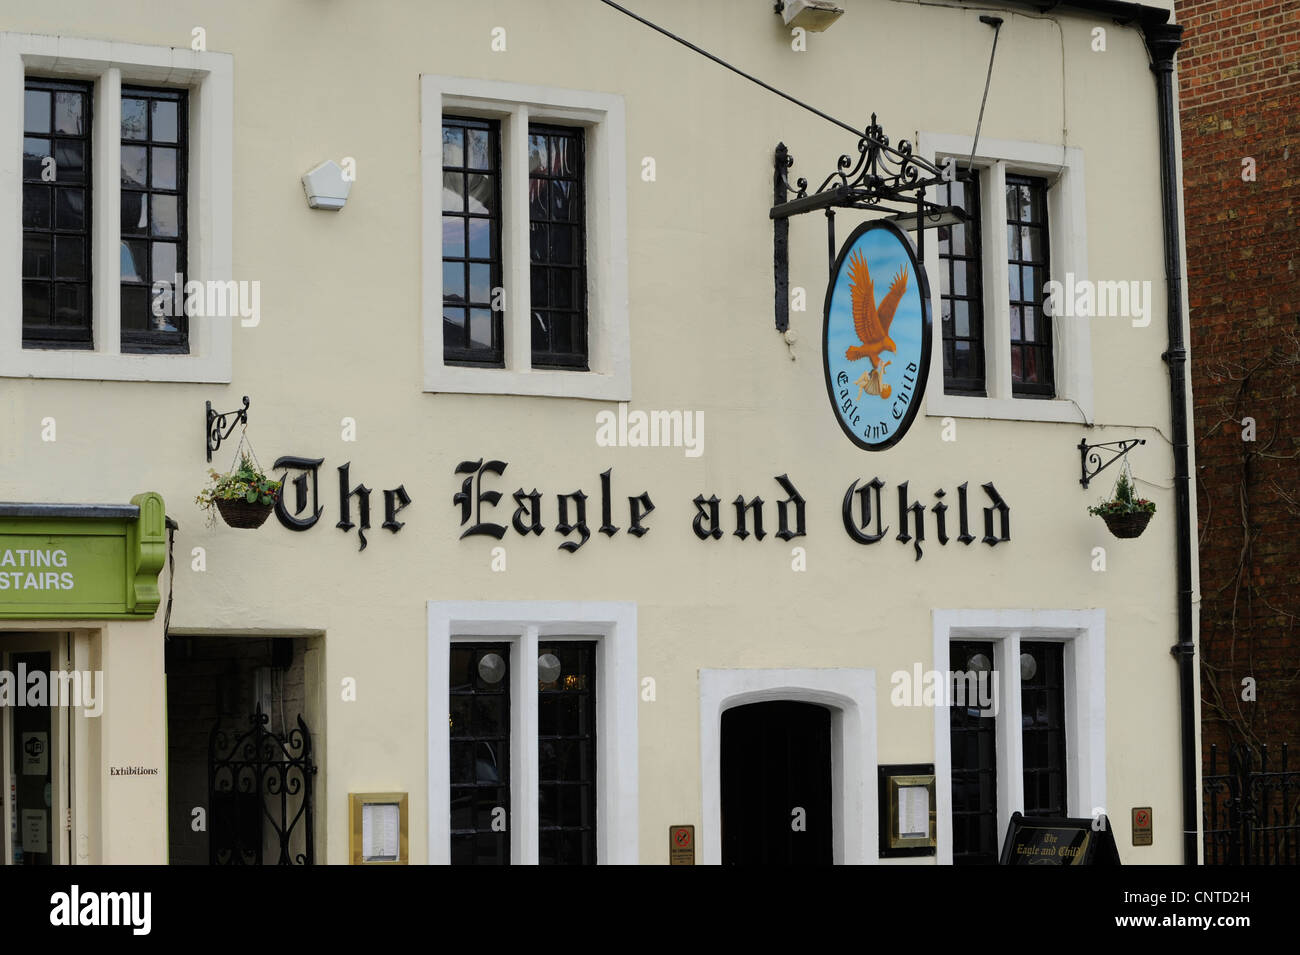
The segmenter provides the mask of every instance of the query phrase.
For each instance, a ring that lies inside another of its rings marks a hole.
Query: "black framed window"
[[[1010,293],[1012,393],[1018,397],[1051,398],[1055,396],[1051,320],[1045,309],[1045,285],[1050,279],[1047,210],[1047,181],[1041,178],[1007,174],[1006,180],[1007,249]]]
[[[444,116],[442,123],[443,161],[443,312],[444,362],[452,364],[503,366],[502,301],[494,301],[494,290],[502,288],[500,129],[499,121]]]
[[[179,282],[182,304],[187,262],[187,209],[186,199],[188,92],[183,90],[122,86],[120,163],[121,225],[121,351],[188,353],[188,321],[172,291],[155,295],[154,282],[167,282],[169,290]]]
[[[93,348],[91,264],[91,121],[93,83],[26,78],[25,89],[22,165],[23,198],[22,313],[24,346],[48,348]]]
[[[510,861],[510,707],[509,646],[505,644],[454,644],[450,651],[449,701],[450,769],[450,856],[452,864],[507,865]]]
[[[985,396],[984,318],[980,237],[979,173],[973,169],[939,188],[939,204],[957,207],[969,216],[966,222],[938,228],[939,274],[942,316],[944,393]]]
[[[989,642],[953,642],[950,646],[950,657],[953,676],[952,705],[949,709],[950,723],[953,861],[954,865],[997,863],[1000,848],[997,809],[996,717],[970,698],[970,681],[962,688],[957,685],[964,672],[985,671],[993,678],[992,664],[994,659],[993,645]]]
[[[585,224],[585,131],[580,128],[529,124],[529,200],[531,280],[531,334],[533,366],[588,370],[586,249]]]
[[[540,645],[538,662],[539,860],[541,864],[596,864],[596,701],[595,642],[565,642]]]
[[[1020,664],[1025,816],[1067,816],[1066,777],[1066,753],[1063,644],[1046,642],[1022,642]]]

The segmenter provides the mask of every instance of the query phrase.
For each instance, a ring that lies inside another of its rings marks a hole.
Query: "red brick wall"
[[[1222,767],[1224,744],[1234,740],[1268,745],[1274,757],[1284,741],[1300,749],[1300,497],[1300,398],[1300,227],[1300,4],[1252,0],[1196,0],[1177,4],[1177,19],[1186,27],[1179,63],[1194,417],[1200,538],[1202,702],[1204,752],[1218,742]],[[1242,678],[1256,680],[1256,702],[1242,701]],[[1256,441],[1243,441],[1243,418],[1256,419]],[[1256,182],[1243,181],[1243,158],[1254,159]]]

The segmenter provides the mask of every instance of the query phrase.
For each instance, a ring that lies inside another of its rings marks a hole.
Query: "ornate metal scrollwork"
[[[1120,441],[1089,445],[1085,440],[1081,440],[1078,446],[1081,458],[1081,484],[1084,489],[1088,488],[1089,482],[1107,467],[1124,457],[1132,447],[1146,444],[1145,439],[1127,439]],[[1104,448],[1119,448],[1109,459],[1104,460],[1098,450]]]
[[[205,402],[206,410],[206,443],[207,461],[211,462],[213,454],[239,423],[247,424],[247,415],[250,404],[248,396],[243,396],[243,408],[220,414],[214,411],[210,402]]]
[[[217,723],[209,736],[209,860],[212,865],[262,865],[267,857],[266,845],[271,845],[277,865],[309,865],[314,864],[313,777],[318,771],[312,760],[310,731],[300,715],[296,727],[283,736],[267,731],[268,716],[259,709],[248,718],[252,728],[236,737]],[[302,847],[296,854],[291,847],[294,842]],[[271,832],[264,837],[266,822]]]
[[[786,203],[778,203],[772,210],[773,219],[815,208],[834,206],[858,208],[874,208],[880,202],[915,203],[917,190],[944,182],[942,170],[934,164],[914,154],[912,144],[904,139],[893,147],[873,112],[871,122],[859,139],[856,159],[845,153],[838,158],[836,167],[810,195],[808,179],[800,177],[791,188],[788,173],[794,160],[786,153],[777,164],[777,171],[783,183]]]
[[[908,228],[916,232],[918,251],[924,257],[924,232],[927,227],[942,225],[945,213],[964,219],[962,211],[925,200],[925,189],[947,181],[942,170],[935,164],[914,154],[911,142],[903,140],[893,147],[873,112],[869,126],[859,135],[856,159],[847,153],[838,157],[835,170],[811,193],[807,178],[798,177],[791,186],[790,171],[794,162],[783,142],[778,144],[775,152],[773,203],[768,215],[774,222],[774,256],[776,329],[786,331],[789,322],[788,243],[788,221],[792,217],[815,210],[824,210],[827,218],[829,255],[832,266],[835,258],[834,210],[838,208],[889,213],[897,220],[909,220]]]

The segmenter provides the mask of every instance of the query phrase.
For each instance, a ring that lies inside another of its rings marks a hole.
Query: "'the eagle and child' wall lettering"
[[[512,495],[515,510],[507,515],[509,504],[499,511],[504,493],[491,485],[509,468],[506,461],[480,458],[458,462],[453,474],[463,476],[451,502],[459,512],[462,539],[483,535],[500,541],[512,527],[519,536],[540,536],[545,532],[544,494],[535,488],[527,492],[521,485]],[[942,488],[933,492],[934,501],[928,506],[909,490],[909,481],[897,485],[897,529],[893,540],[914,546],[915,560],[921,560],[928,522],[933,528],[933,540],[943,547],[953,540],[968,546],[977,539],[971,532],[967,481],[956,487],[956,536],[950,536],[948,493]],[[273,470],[285,469],[275,514],[284,527],[303,532],[315,526],[325,510],[319,503],[318,476],[325,459],[283,455],[275,463]],[[891,528],[885,524],[884,481],[875,476],[870,481],[852,480],[843,497],[841,507],[842,526],[851,540],[867,546],[884,540]],[[574,554],[593,537],[588,521],[588,495],[580,488],[555,495],[555,532],[564,538],[557,548]],[[372,489],[360,483],[352,485],[349,462],[339,466],[339,519],[334,526],[345,531],[357,530],[361,551],[367,547]],[[775,502],[775,537],[783,542],[807,535],[806,502],[787,473],[773,477],[784,497]],[[762,541],[768,534],[772,514],[762,497],[738,495],[733,502],[732,537]],[[1010,509],[992,482],[980,485],[989,503],[983,507],[983,543],[993,546],[1010,540]],[[719,541],[725,534],[722,501],[715,493],[706,498],[701,492],[693,499],[692,531],[700,541]],[[625,528],[616,524],[613,468],[599,474],[599,533],[611,538]],[[648,491],[627,497],[626,532],[638,539],[649,533],[648,517],[656,508]],[[403,484],[383,491],[384,519],[380,526],[396,534],[406,525],[396,516],[413,502]]]

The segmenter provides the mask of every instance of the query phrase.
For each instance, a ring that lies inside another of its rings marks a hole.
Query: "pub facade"
[[[5,12],[0,28],[0,462],[0,707],[6,864],[997,863],[1010,825],[1073,819],[1079,834],[1059,861],[1083,859],[1104,831],[1124,864],[1195,862],[1198,812],[1194,590],[1177,147],[1168,88],[1179,37],[1167,4],[1005,4],[1003,12],[858,0],[810,3],[607,3],[171,5],[132,15],[79,0]],[[196,501],[211,476],[249,466],[280,486],[248,495],[260,527]],[[1134,537],[1087,511],[1106,499],[1148,515]]]

